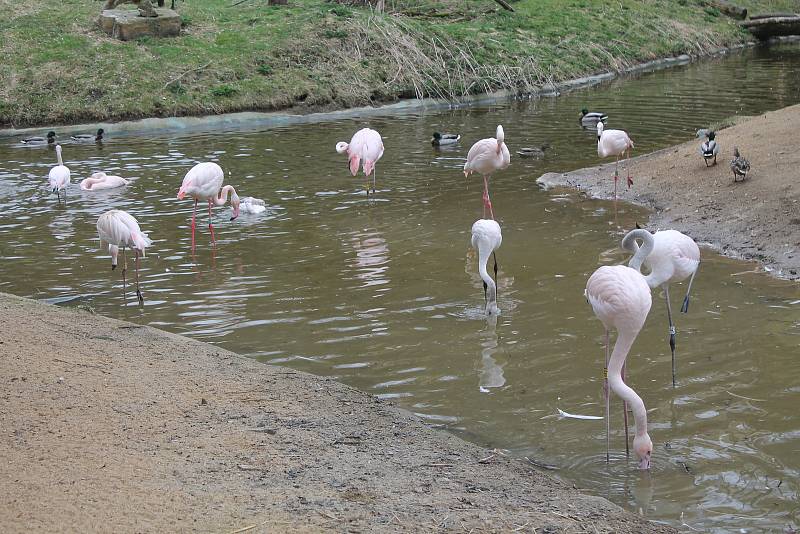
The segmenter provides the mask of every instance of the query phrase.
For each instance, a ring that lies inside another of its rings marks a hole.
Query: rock
[[[143,17],[135,10],[112,9],[102,11],[98,21],[99,25],[108,35],[124,41],[132,40],[144,36],[167,37],[180,35],[181,21],[180,17],[174,10],[163,8],[156,8],[157,17]]]

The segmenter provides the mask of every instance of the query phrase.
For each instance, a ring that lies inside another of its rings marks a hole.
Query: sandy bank
[[[649,230],[673,228],[691,235],[696,241],[706,243],[727,255],[762,262],[766,270],[777,276],[793,279],[800,279],[800,183],[797,178],[800,167],[800,153],[796,131],[800,115],[800,104],[742,121],[734,126],[717,132],[717,140],[721,147],[717,165],[707,168],[698,150],[701,140],[694,139],[686,143],[635,158],[621,166],[619,199],[646,206],[654,210],[648,225]],[[605,199],[613,198],[613,159],[610,164],[563,173],[547,173],[536,181],[546,187],[576,187],[591,197]],[[738,146],[741,152],[751,163],[751,171],[746,181],[735,183],[729,166],[734,146]],[[624,177],[629,166],[635,183],[631,190],[625,190]]]
[[[549,532],[673,532],[669,527],[649,523],[601,498],[585,495],[519,461],[509,459],[424,425],[410,413],[337,382],[284,368],[265,365],[217,348],[162,331],[0,293],[0,317],[4,326],[0,347],[0,423],[3,460],[0,464],[0,522],[5,532],[41,531],[206,531],[229,532],[255,525],[249,532],[342,530],[401,531],[448,529],[487,531],[534,530]]]

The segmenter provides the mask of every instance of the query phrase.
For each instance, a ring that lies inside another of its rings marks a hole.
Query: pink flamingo
[[[95,172],[90,177],[85,179],[80,182],[80,188],[83,190],[91,191],[121,187],[129,184],[129,182],[121,177],[113,175],[108,175],[104,172]]]
[[[497,287],[496,282],[498,269],[495,251],[499,248],[502,242],[502,234],[500,226],[496,221],[489,219],[479,219],[473,225],[471,231],[471,243],[473,248],[477,250],[479,257],[478,261],[479,273],[482,280],[485,294],[486,306],[485,311],[487,316],[499,315],[500,311],[497,305]],[[494,255],[494,281],[487,271],[488,257]]]
[[[604,130],[604,123],[601,121],[597,123],[597,151],[599,156],[603,158],[611,156],[616,156],[615,172],[614,177],[614,198],[617,199],[617,192],[618,170],[619,158],[627,152],[627,157],[630,158],[630,149],[634,148],[633,142],[625,131],[612,129],[610,130]],[[634,185],[628,168],[627,183],[627,187]]]
[[[653,248],[646,243],[631,260],[632,266],[603,266],[596,270],[588,280],[585,295],[595,314],[605,326],[606,363],[606,388],[605,392],[607,461],[609,461],[609,439],[610,427],[609,388],[632,407],[635,420],[635,435],[632,448],[639,459],[639,469],[649,469],[653,445],[647,430],[647,415],[644,403],[639,395],[624,382],[624,368],[626,357],[648,314],[652,303],[650,289],[643,275],[637,270],[644,259]],[[619,334],[612,353],[609,357],[609,332],[610,328],[615,328]],[[626,451],[628,446],[627,435],[627,405],[625,409]]]
[[[347,153],[349,161],[349,167],[352,175],[356,176],[363,159],[363,169],[365,176],[373,175],[373,185],[372,192],[375,193],[376,182],[375,169],[376,163],[382,156],[384,152],[384,146],[380,134],[375,130],[368,128],[363,128],[355,133],[351,139],[350,144],[342,141],[336,144],[336,149],[337,153]],[[367,180],[367,195],[369,195],[369,184]]]
[[[96,224],[100,240],[101,249],[107,246],[112,258],[112,270],[116,269],[119,249],[122,246],[123,258],[123,267],[122,271],[123,285],[123,294],[125,294],[127,265],[127,258],[125,252],[126,247],[132,248],[136,254],[135,270],[136,274],[136,294],[141,306],[144,301],[139,286],[139,277],[140,255],[145,257],[145,250],[152,242],[147,235],[142,232],[136,219],[125,211],[113,209],[102,214],[98,219]]]
[[[48,178],[49,184],[52,191],[57,193],[59,202],[60,202],[60,193],[63,189],[65,196],[64,200],[66,204],[66,188],[70,182],[70,169],[63,164],[62,155],[62,149],[60,145],[56,145],[55,150],[56,150],[58,165],[54,167],[49,171]]]
[[[186,173],[177,195],[178,200],[182,200],[186,195],[193,197],[195,201],[191,227],[192,231],[192,250],[195,246],[195,235],[197,206],[199,200],[206,200],[208,204],[209,222],[212,244],[215,245],[215,240],[212,221],[212,206],[225,206],[230,193],[230,200],[233,210],[231,221],[235,220],[239,215],[240,200],[233,186],[227,185],[223,187],[224,173],[218,164],[211,162],[204,162],[196,165]]]
[[[687,290],[681,309],[682,314],[688,312],[690,293],[693,281],[700,263],[700,249],[691,237],[675,230],[656,231],[655,235],[644,229],[631,230],[623,239],[621,246],[625,250],[635,253],[640,249],[636,239],[642,239],[643,243],[649,243],[652,251],[644,260],[642,264],[651,271],[645,278],[649,288],[662,287],[666,301],[669,325],[669,340],[672,356],[672,374],[673,388],[676,384],[675,340],[676,330],[673,322],[669,294],[669,284],[679,282],[689,278]]]
[[[483,219],[486,219],[486,209],[488,208],[491,218],[494,219],[488,188],[488,179],[494,172],[507,168],[510,163],[510,153],[504,141],[504,131],[502,125],[497,125],[496,138],[488,138],[477,141],[469,150],[464,168],[465,177],[469,176],[473,171],[482,175],[484,180],[484,191],[483,195],[484,207]]]

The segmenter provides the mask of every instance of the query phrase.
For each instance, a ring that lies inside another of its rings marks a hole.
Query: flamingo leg
[[[676,385],[676,370],[675,347],[675,342],[676,330],[673,323],[670,300],[669,297],[668,284],[663,284],[663,288],[665,295],[669,324],[669,343],[672,355],[672,383],[674,388]]]
[[[376,167],[373,167],[373,184],[372,191],[374,195],[376,192]]]
[[[134,249],[136,254],[135,271],[136,293],[140,306],[143,306],[144,302],[143,296],[140,290],[139,283],[140,256],[139,249]]]
[[[195,199],[194,208],[191,226],[192,235],[191,240],[192,244],[191,244],[193,252],[195,248],[195,238],[196,220],[196,216],[198,201],[197,197]]]
[[[484,193],[483,197],[484,203],[484,220],[486,217],[486,209],[488,208],[490,215],[492,220],[494,220],[493,212],[488,190],[488,176],[484,176]]]
[[[617,190],[618,174],[619,156],[618,154],[615,165],[614,182],[614,199],[616,202],[617,198]]]
[[[497,298],[499,293],[498,290],[498,265],[496,257],[496,252],[493,251],[494,264],[494,268],[495,290],[495,298]]]
[[[209,228],[211,235],[212,246],[216,245],[215,244],[215,239],[212,221],[212,201],[210,198],[208,201],[209,224]]]
[[[625,433],[626,456],[629,456],[629,435],[628,412],[628,406],[627,402],[623,400],[623,417]],[[625,379],[625,374],[626,362],[623,362],[621,373],[621,377],[624,383]]]
[[[699,264],[690,277],[687,289],[687,292],[680,311],[687,314],[689,305],[690,293],[694,278],[696,273],[699,268]]]
[[[126,249],[123,245],[122,249],[123,259],[122,280],[123,278],[123,292],[124,300],[126,300],[126,282],[127,262]]]
[[[605,365],[603,371],[603,377],[604,383],[603,387],[605,400],[605,417],[606,427],[605,431],[606,443],[606,461],[610,463],[610,394],[608,380],[608,365],[610,357],[610,347],[609,330],[605,328]]]
[[[626,166],[627,174],[627,185],[628,189],[633,185],[633,181],[631,176],[630,174],[630,170],[629,165],[627,168]],[[630,148],[628,148],[626,152],[627,152],[626,157],[629,161],[630,157]]]

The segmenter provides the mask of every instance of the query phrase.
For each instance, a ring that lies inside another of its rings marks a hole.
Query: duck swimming
[[[597,123],[600,122],[605,123],[608,119],[608,115],[604,113],[600,112],[589,112],[589,110],[585,108],[581,109],[581,114],[579,118],[579,123],[582,127],[587,128],[592,128],[596,127]]]
[[[713,163],[710,165],[716,165],[717,161],[717,155],[719,151],[719,146],[715,139],[715,132],[709,131],[706,136],[707,140],[700,144],[700,155],[703,157],[707,167],[709,166],[709,160],[713,159]]]
[[[738,181],[738,177],[742,177],[742,182],[746,177],[750,169],[750,164],[748,160],[742,156],[740,154],[738,147],[734,147],[734,157],[730,163],[730,167],[733,173],[735,182]]]
[[[550,143],[545,143],[540,146],[536,147],[524,147],[517,151],[517,153],[520,157],[534,159],[540,159],[544,157],[545,151],[550,147]]]
[[[431,145],[436,146],[449,145],[457,143],[460,139],[460,134],[442,134],[438,132],[434,132],[431,141]]]
[[[89,143],[93,142],[97,143],[101,143],[103,139],[104,130],[100,127],[95,134],[80,134],[72,135],[71,138],[74,141],[82,143]]]
[[[56,133],[53,131],[49,131],[46,137],[36,136],[22,139],[21,142],[25,144],[36,145],[54,145],[55,143]]]

